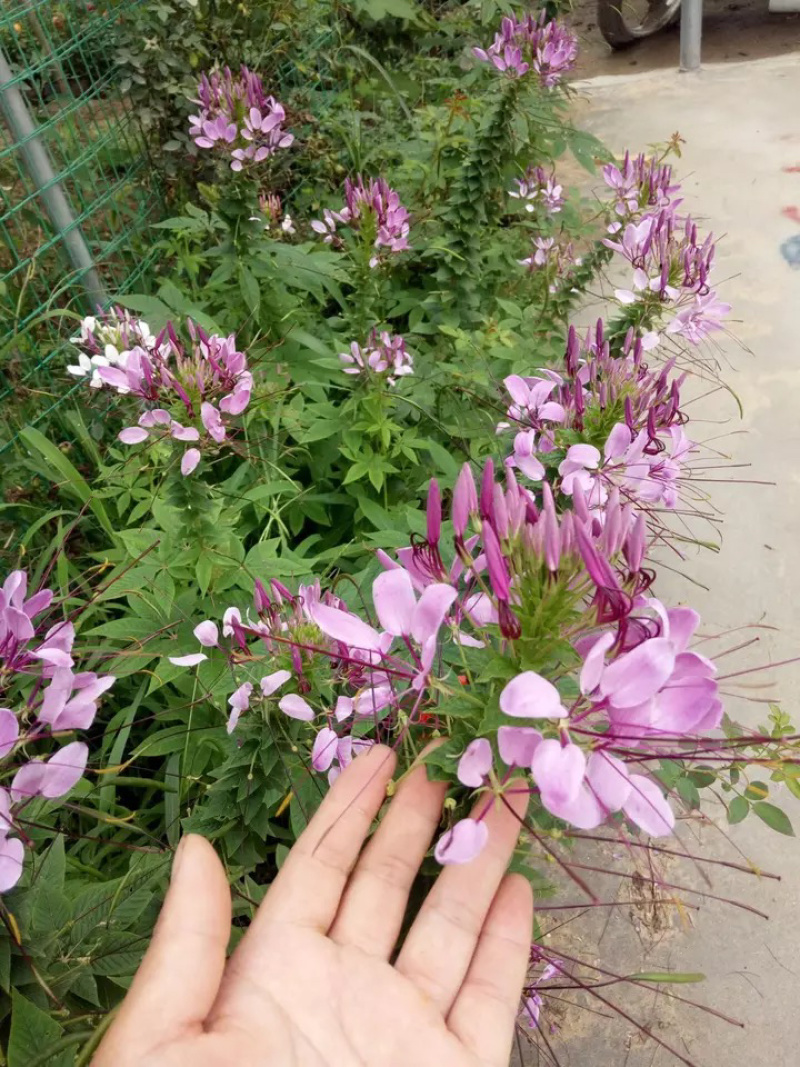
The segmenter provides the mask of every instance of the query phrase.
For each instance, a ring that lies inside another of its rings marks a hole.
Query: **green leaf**
[[[769,795],[769,788],[767,784],[757,781],[753,781],[746,787],[744,795],[751,801],[758,801],[765,800]]]
[[[253,315],[257,315],[260,307],[260,289],[258,283],[250,270],[244,264],[239,263],[239,286],[245,305]]]
[[[165,303],[156,297],[142,294],[128,294],[115,297],[117,303],[145,317],[151,329],[157,332],[164,328],[173,315]]]
[[[116,531],[102,503],[93,493],[89,485],[68,458],[47,438],[36,427],[28,426],[20,430],[20,437],[43,458],[46,464],[60,477],[52,479],[58,487],[67,486],[82,503],[89,506],[100,524],[113,541],[116,537]]]
[[[752,805],[753,812],[765,823],[771,828],[779,833],[788,836],[795,836],[793,828],[787,815],[778,807],[768,802],[760,801]]]
[[[629,976],[629,980],[643,982],[673,984],[688,984],[699,983],[706,980],[705,974],[697,972],[644,972],[633,974]]]
[[[201,593],[205,595],[208,591],[213,575],[213,563],[209,554],[205,553],[198,559],[195,570],[197,583]]]
[[[731,801],[728,807],[728,821],[732,826],[744,820],[749,813],[750,809],[750,804],[743,796],[736,796]]]
[[[59,1040],[63,1032],[61,1026],[45,1012],[14,989],[11,995],[12,1009],[10,1034],[7,1052],[8,1067],[28,1067],[34,1057],[40,1057],[51,1046]]]

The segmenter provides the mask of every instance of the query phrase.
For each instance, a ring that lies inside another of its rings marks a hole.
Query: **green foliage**
[[[376,569],[375,550],[408,546],[426,530],[422,501],[430,477],[451,489],[462,463],[493,455],[503,378],[562,360],[568,316],[607,263],[602,213],[572,188],[559,218],[521,210],[507,192],[529,165],[558,171],[567,152],[589,171],[607,153],[594,138],[570,126],[564,95],[505,80],[471,62],[468,48],[507,5],[489,2],[436,8],[409,0],[355,0],[351,5],[264,0],[247,7],[224,0],[144,0],[119,28],[114,54],[173,193],[175,214],[153,228],[157,267],[142,291],[119,299],[157,331],[192,320],[211,333],[235,333],[258,383],[235,433],[188,478],[179,473],[181,447],[170,438],[132,450],[117,437],[139,414],[129,397],[85,389],[55,442],[31,427],[22,436],[30,496],[5,504],[22,529],[12,551],[38,584],[47,574],[98,665],[119,679],[94,725],[89,775],[62,809],[37,800],[28,812],[34,856],[20,885],[0,903],[5,930],[0,940],[1,1038],[10,1067],[30,1067],[26,1054],[58,1067],[74,1064],[76,1049],[126,991],[158,911],[172,849],[185,830],[213,839],[235,887],[237,930],[242,927],[324,794],[325,778],[311,772],[300,725],[265,700],[228,735],[231,666],[217,648],[191,673],[169,661],[196,644],[192,627],[251,597],[254,579],[277,579],[292,590],[320,579],[348,603],[359,604]],[[431,774],[452,781],[456,760],[477,732],[497,741],[500,689],[520,669],[562,677],[578,660],[570,642],[552,635],[570,631],[580,609],[574,587],[533,568],[525,577],[515,654],[478,658],[465,646],[447,663],[435,721],[445,742],[424,756]],[[197,73],[213,64],[249,63],[284,102],[297,145],[250,178],[198,155],[186,132]],[[764,767],[763,781],[748,781],[737,764],[727,770],[683,760],[680,752],[660,763],[659,778],[688,813],[699,808],[702,789],[721,790],[731,825],[752,814],[783,835],[794,831],[770,791],[773,782],[800,796],[800,777],[788,765]],[[341,209],[343,178],[385,176],[411,213],[410,249],[372,267],[374,234],[341,229],[328,245],[309,226],[326,208]],[[340,355],[376,330],[404,337],[415,372],[390,384],[385,375],[344,375]],[[553,271],[526,271],[519,265],[539,237],[551,237],[581,253],[561,288]],[[292,669],[289,651],[274,642],[236,665],[254,686],[267,670]],[[310,690],[327,710],[333,699],[329,680],[307,652]],[[585,439],[601,445],[620,413],[588,413]],[[279,194],[294,223],[294,234],[263,209],[260,193]],[[521,855],[516,862],[543,896],[549,891],[549,874]],[[652,972],[631,975],[637,982],[692,982],[700,976]],[[792,725],[774,708],[764,735],[785,738]],[[540,809],[534,828],[557,838],[561,823]],[[558,681],[564,702],[577,698],[577,687]],[[551,472],[564,458],[563,449],[546,457]],[[309,624],[308,649],[321,636]]]

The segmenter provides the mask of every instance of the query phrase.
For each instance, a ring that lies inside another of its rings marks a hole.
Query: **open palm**
[[[226,963],[231,918],[229,890],[222,865],[205,839],[191,836],[183,841],[175,861],[172,883],[150,947],[123,1006],[93,1061],[93,1067],[456,1067],[504,1067],[508,1063],[514,1023],[528,958],[532,917],[531,891],[523,877],[504,874],[519,832],[519,821],[504,806],[488,813],[489,845],[472,864],[445,868],[419,912],[394,963],[390,962],[401,928],[411,885],[439,822],[445,786],[429,782],[422,766],[406,778],[367,847],[361,849],[383,800],[395,763],[392,751],[378,745],[354,761],[337,782],[288,857],[240,945]],[[509,799],[523,815],[527,796],[511,792]]]

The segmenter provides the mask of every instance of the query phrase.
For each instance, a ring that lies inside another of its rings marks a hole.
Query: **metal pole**
[[[703,0],[682,0],[681,7],[680,38],[680,71],[691,71],[699,69],[701,64],[701,49]]]
[[[2,50],[0,48],[0,110],[5,117],[32,181],[36,187],[55,231],[62,242],[72,265],[79,274],[87,294],[90,312],[108,301],[108,295],[100,279],[88,246],[78,226],[70,204],[54,170],[42,138]]]

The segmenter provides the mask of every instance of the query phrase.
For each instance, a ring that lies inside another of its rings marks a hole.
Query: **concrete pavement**
[[[685,207],[719,237],[716,281],[721,296],[733,305],[731,333],[708,351],[744,407],[741,418],[730,394],[718,392],[692,402],[692,434],[730,458],[731,468],[705,472],[702,488],[725,517],[719,553],[693,552],[682,570],[706,588],[664,571],[656,590],[664,600],[689,602],[702,613],[704,634],[757,625],[707,647],[709,654],[757,635],[758,645],[723,659],[726,672],[800,655],[800,567],[797,563],[800,528],[800,94],[800,54],[682,74],[669,70],[630,76],[596,78],[576,86],[587,98],[577,119],[619,154],[666,142],[676,129],[684,139],[683,158],[674,162],[685,191]],[[651,1030],[648,1035],[584,994],[582,1011],[552,1000],[546,1036],[553,1051],[527,1052],[525,1062],[580,1067],[662,1067],[679,1061],[657,1043],[663,1040],[697,1067],[745,1067],[764,1062],[773,1067],[800,1066],[800,840],[779,836],[754,818],[729,829],[720,805],[707,809],[719,828],[682,827],[679,845],[740,863],[745,858],[782,876],[778,883],[719,868],[712,869],[713,887],[707,885],[690,862],[670,860],[661,878],[741,901],[770,915],[767,921],[750,912],[700,896],[681,895],[696,911],[659,903],[636,878],[607,877],[604,898],[616,906],[595,911],[552,934],[552,947],[624,974],[665,968],[706,973],[706,983],[663,988],[699,1001],[745,1023],[744,1030],[650,990],[611,986],[601,991]],[[743,677],[739,689],[730,684],[729,712],[752,726],[766,720],[766,698],[780,696],[784,709],[800,721],[800,669],[796,666]],[[630,875],[635,866],[621,848],[605,846],[602,863]],[[800,834],[800,802],[783,793],[780,798]],[[580,862],[596,863],[599,846],[587,845]],[[567,916],[542,912],[542,921],[553,926]]]

